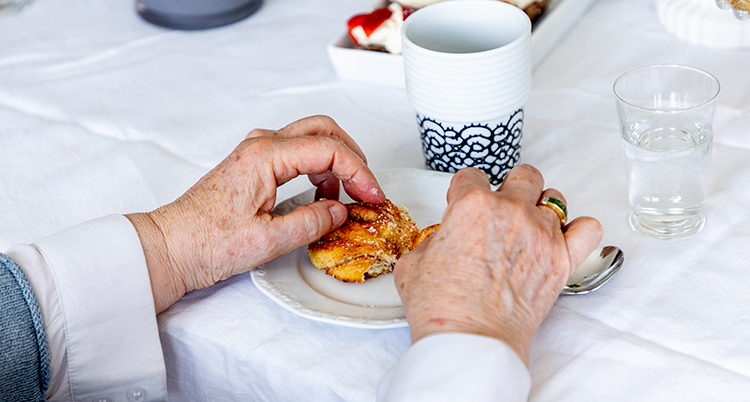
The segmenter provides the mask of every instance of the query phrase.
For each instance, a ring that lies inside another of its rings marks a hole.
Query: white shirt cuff
[[[532,379],[525,365],[511,348],[501,341],[483,336],[455,333],[444,333],[429,336],[418,341],[409,350],[383,379],[379,385],[377,402],[386,402],[408,401],[412,402],[431,401],[514,402],[527,401]]]
[[[151,285],[142,247],[136,231],[128,219],[120,215],[114,215],[77,225],[29,245],[14,246],[6,253],[23,268],[36,292],[48,331],[51,361],[51,387],[47,395],[52,400],[95,401],[163,401],[167,399],[165,365],[159,338]]]

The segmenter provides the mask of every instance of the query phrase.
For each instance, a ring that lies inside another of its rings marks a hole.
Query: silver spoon
[[[569,279],[561,293],[567,295],[585,294],[598,289],[613,277],[623,264],[624,258],[624,254],[618,247],[612,246],[606,246],[595,250],[577,269]]]

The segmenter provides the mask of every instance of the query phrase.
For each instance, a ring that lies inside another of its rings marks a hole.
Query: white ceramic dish
[[[328,51],[329,57],[339,77],[343,79],[386,85],[401,88],[405,88],[405,82],[402,56],[380,52],[356,49],[346,32],[328,45]],[[544,13],[534,25],[532,32],[531,61],[532,69],[536,68],[577,23],[580,19],[589,9],[596,0],[550,0]],[[342,21],[342,27],[346,28],[346,21]]]
[[[719,9],[713,1],[697,0],[659,0],[655,3],[660,22],[666,27],[668,31],[683,39],[702,45],[721,48],[750,48],[750,22],[739,20],[733,16],[732,12]]]
[[[363,328],[388,328],[407,326],[400,299],[395,288],[392,274],[381,275],[361,283],[345,283],[337,280],[312,266],[304,246],[282,256],[251,271],[251,278],[260,291],[284,308],[293,313],[309,319],[340,325]],[[385,193],[396,205],[406,205],[417,225],[422,228],[441,221],[446,205],[446,194],[452,174],[420,169],[398,169],[381,173],[376,175]],[[314,191],[310,190],[282,202],[273,211],[282,215],[299,206],[313,201]],[[342,202],[351,202],[350,198],[342,196]]]

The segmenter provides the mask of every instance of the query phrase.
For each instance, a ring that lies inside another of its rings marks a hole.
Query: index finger
[[[307,175],[319,175],[329,172],[343,183],[345,191],[353,198],[371,203],[380,204],[385,201],[385,196],[374,175],[361,158],[338,137],[326,136],[299,136],[286,139],[265,139],[260,141],[271,141],[268,147],[263,147],[265,152],[271,151],[271,164],[278,186],[302,174]]]
[[[317,115],[304,118],[296,121],[279,130],[277,134],[283,138],[287,138],[305,135],[325,135],[334,136],[340,139],[366,163],[367,161],[364,153],[355,141],[330,117],[321,115]]]

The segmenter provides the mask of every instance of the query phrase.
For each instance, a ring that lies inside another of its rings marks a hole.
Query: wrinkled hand
[[[339,181],[352,198],[378,204],[386,198],[367,166],[364,154],[352,139],[329,117],[316,116],[297,121],[278,131],[253,129],[229,156],[177,200],[152,212],[127,215],[136,228],[144,248],[158,314],[189,291],[209,286],[219,281],[249,270],[276,257],[289,252],[318,238],[341,225],[347,217],[346,207],[338,201]],[[276,202],[276,187],[298,176],[306,174],[317,188],[316,199],[326,198],[298,208],[285,216],[273,217],[271,212]]]
[[[562,232],[559,217],[550,208],[536,205],[543,192],[544,181],[541,174],[530,165],[522,165],[510,171],[498,191],[491,191],[486,174],[476,169],[465,169],[455,174],[448,192],[448,205],[439,230],[398,261],[394,271],[397,288],[403,302],[413,342],[432,334],[444,332],[461,332],[493,337],[507,343],[527,365],[532,338],[560,293],[567,279],[602,240],[602,228],[597,220],[585,217],[571,221]],[[543,194],[566,201],[558,191],[549,188]]]

